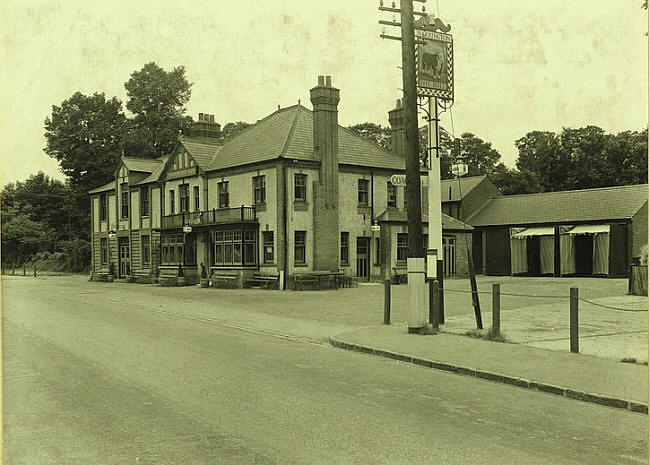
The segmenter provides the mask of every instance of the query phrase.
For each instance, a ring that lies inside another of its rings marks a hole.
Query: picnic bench
[[[251,286],[251,287],[255,286],[262,287],[268,289],[273,288],[277,288],[277,284],[279,283],[279,273],[261,273],[257,272],[259,273],[254,273],[252,277],[245,280],[244,287]]]
[[[212,287],[223,287],[228,288],[235,287],[238,276],[229,274],[221,273],[212,273],[209,279]]]
[[[295,290],[304,290],[305,284],[315,286],[319,289],[338,289],[342,285],[344,275],[341,272],[315,271],[310,272],[294,273]]]

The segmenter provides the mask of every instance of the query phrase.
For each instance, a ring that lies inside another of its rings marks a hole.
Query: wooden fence
[[[631,267],[629,281],[629,294],[634,295],[648,295],[648,269],[647,265],[632,265]]]

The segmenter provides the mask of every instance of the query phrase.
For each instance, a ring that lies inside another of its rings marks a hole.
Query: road
[[[277,464],[420,463],[475,464],[520,464],[647,463],[647,416],[455,375],[367,355],[335,349],[317,338],[289,336],[272,328],[228,323],[227,313],[220,313],[217,289],[212,310],[216,318],[190,311],[191,301],[181,305],[152,305],[153,287],[129,287],[128,299],[116,299],[115,285],[78,282],[72,285],[58,278],[7,278],[2,282],[3,326],[4,452],[5,464]],[[255,308],[240,308],[240,312],[255,312]]]

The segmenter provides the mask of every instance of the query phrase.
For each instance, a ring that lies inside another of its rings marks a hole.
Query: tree
[[[124,85],[129,99],[125,107],[134,115],[129,122],[129,129],[124,145],[126,154],[142,157],[155,158],[171,153],[178,140],[179,134],[187,134],[193,119],[185,115],[185,106],[191,95],[191,85],[185,77],[185,68],[181,65],[167,72],[155,63],[151,62],[145,65],[142,69],[131,74],[130,78]]]
[[[535,193],[541,192],[541,187],[536,175],[527,171],[521,172],[517,170],[506,167],[503,163],[498,163],[489,175],[489,177],[492,181],[500,190],[505,195],[509,195]]]
[[[87,96],[77,92],[59,106],[52,106],[52,116],[45,119],[46,154],[58,160],[62,171],[68,178],[73,188],[85,192],[108,182],[112,177],[121,153],[121,141],[125,127],[126,119],[122,111],[122,103],[114,97],[108,100],[102,92]]]
[[[391,144],[391,132],[390,128],[381,126],[381,125],[374,123],[367,122],[349,126],[347,128],[365,139],[372,141],[377,145],[385,149],[390,150]]]
[[[528,133],[523,137],[514,142],[519,152],[516,166],[520,172],[530,172],[537,176],[544,191],[556,191],[566,189],[567,185],[568,172],[571,166],[570,158],[561,149],[560,139],[555,133],[546,131],[533,131]]]
[[[251,125],[250,123],[240,121],[233,123],[228,123],[223,127],[219,136],[219,142],[224,143],[237,135]]]
[[[462,134],[459,138],[454,139],[450,138],[442,140],[442,144],[449,153],[450,161],[453,160],[463,159],[468,166],[468,176],[486,175],[492,172],[501,156],[498,151],[495,150],[490,143],[483,140],[471,133],[467,132]],[[441,161],[441,173],[442,171],[442,159]]]
[[[3,215],[2,222],[2,258],[4,263],[19,263],[23,262],[32,255],[44,249],[50,238],[48,237],[46,225],[41,222],[32,220],[27,214],[16,211],[14,214],[7,218]]]

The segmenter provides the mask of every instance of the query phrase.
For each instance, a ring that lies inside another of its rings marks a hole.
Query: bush
[[[63,260],[63,265],[66,271],[78,272],[87,271],[90,265],[91,251],[90,242],[82,239],[75,239],[70,241],[65,241],[59,244],[59,248],[61,252],[53,254],[53,258],[57,254],[60,258],[56,261]]]
[[[640,263],[642,265],[647,266],[648,262],[648,244],[646,244],[641,248],[641,252]]]

